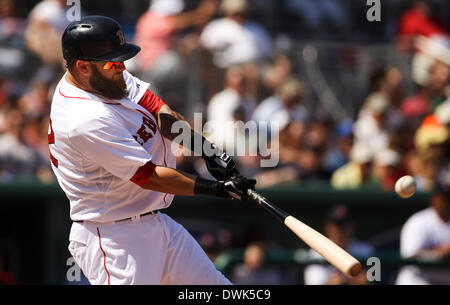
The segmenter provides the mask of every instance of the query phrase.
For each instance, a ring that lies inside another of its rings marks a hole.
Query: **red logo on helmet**
[[[125,44],[125,40],[123,32],[120,30],[118,31],[116,32],[118,33],[116,33],[119,38],[120,42],[120,45],[124,45]]]

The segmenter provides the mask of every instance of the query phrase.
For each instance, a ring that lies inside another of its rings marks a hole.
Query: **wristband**
[[[194,194],[197,195],[206,195],[217,196],[218,192],[219,182],[205,179],[198,177],[197,177],[195,181],[194,188]]]

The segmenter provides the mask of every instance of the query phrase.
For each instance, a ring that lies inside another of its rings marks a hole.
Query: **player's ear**
[[[89,75],[90,73],[91,67],[89,62],[87,61],[80,60],[76,60],[76,61],[74,64],[77,71],[82,75]]]

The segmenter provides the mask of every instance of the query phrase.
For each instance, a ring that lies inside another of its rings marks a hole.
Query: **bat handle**
[[[248,189],[247,192],[248,195],[253,199],[259,203],[262,202],[265,198],[257,193],[252,189]]]
[[[247,193],[252,199],[253,199],[261,206],[283,223],[284,223],[285,219],[290,215],[272,203],[264,197],[253,190],[248,188]]]

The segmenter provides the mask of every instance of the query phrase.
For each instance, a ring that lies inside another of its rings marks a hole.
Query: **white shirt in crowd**
[[[400,253],[403,258],[411,258],[419,252],[425,250],[433,248],[450,243],[450,222],[444,222],[438,215],[433,208],[430,207],[414,214],[409,218],[402,228],[400,240]],[[401,269],[396,280],[396,284],[401,285],[440,284],[450,284],[450,271],[441,270],[434,268],[427,268],[415,266],[406,266]]]
[[[234,129],[235,115],[238,110],[243,115],[244,119],[243,124],[250,119],[253,112],[256,106],[256,101],[251,98],[242,96],[233,89],[228,88],[216,94],[210,101],[207,107],[207,119],[208,123],[205,127],[205,131],[210,134],[210,139],[220,147],[235,145],[232,147],[236,147],[237,143],[243,135],[243,130],[238,129]]]
[[[60,4],[57,0],[45,0],[38,3],[32,10],[29,15],[31,19],[38,21],[44,21],[51,25],[57,29],[62,33],[70,21],[68,19],[66,15],[66,7]]]
[[[204,29],[200,38],[202,43],[205,47],[213,52],[213,59],[216,65],[222,68],[226,68],[232,65],[261,60],[270,56],[272,51],[272,45],[271,38],[264,28],[255,22],[246,21],[242,25],[228,18],[221,18],[210,22]]]

